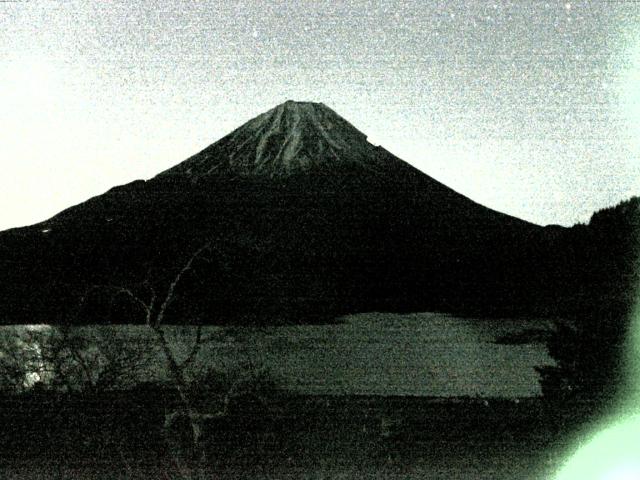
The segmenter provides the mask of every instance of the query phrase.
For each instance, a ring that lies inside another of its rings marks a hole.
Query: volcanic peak
[[[379,159],[378,149],[369,143],[366,136],[334,111],[321,103],[293,101],[289,100],[254,118],[209,147],[159,175],[176,174],[185,175],[196,179],[220,173],[230,173],[238,175],[285,176],[295,173],[322,170],[329,170],[342,165],[358,165],[375,169]]]

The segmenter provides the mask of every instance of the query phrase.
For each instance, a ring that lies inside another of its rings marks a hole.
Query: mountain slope
[[[374,170],[386,167],[383,156],[379,155],[375,147],[366,141],[366,136],[326,106],[317,103],[288,101],[251,120],[227,136],[190,158],[160,175],[185,175],[191,178],[199,179],[214,174],[228,174],[275,177],[308,171],[320,171],[326,169],[328,173],[342,166],[354,166]]]
[[[206,149],[152,179],[124,185],[67,210],[40,224],[0,233],[0,323],[65,322],[140,322],[140,313],[123,297],[116,298],[98,285],[125,286],[142,297],[164,290],[187,260],[203,243],[212,242],[213,248],[181,282],[167,319],[172,322],[251,323],[317,320],[348,312],[375,310],[438,310],[507,313],[531,311],[532,290],[542,294],[546,288],[544,280],[533,273],[548,242],[549,230],[485,208],[441,184],[384,150],[368,143],[364,135],[323,104],[286,102],[250,121]]]

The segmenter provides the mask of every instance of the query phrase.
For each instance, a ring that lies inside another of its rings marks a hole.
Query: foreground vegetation
[[[226,416],[204,423],[203,434],[207,463],[202,470],[188,469],[190,438],[187,424],[178,422],[166,429],[166,413],[181,402],[173,391],[156,384],[144,384],[132,391],[80,396],[39,391],[2,397],[0,427],[5,434],[0,441],[1,461],[0,468],[3,478],[36,478],[43,472],[50,472],[48,478],[79,478],[140,478],[195,479],[204,473],[207,478],[306,478],[323,478],[538,479],[555,470],[566,449],[562,436],[570,429],[540,399],[506,400],[487,400],[467,398],[442,400],[416,397],[293,396],[275,391],[249,392],[236,398]],[[202,389],[197,396],[203,410],[212,409],[203,404],[219,402],[219,393]]]

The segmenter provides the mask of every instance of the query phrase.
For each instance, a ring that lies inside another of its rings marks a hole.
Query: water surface
[[[438,313],[392,314],[386,313],[367,313],[342,317],[337,324],[224,329],[220,327],[207,327],[203,330],[208,342],[200,349],[194,363],[196,369],[212,368],[225,371],[237,370],[241,365],[264,369],[284,387],[295,392],[309,394],[333,394],[522,397],[540,395],[538,376],[533,367],[554,364],[542,344],[533,342],[514,345],[495,343],[502,335],[518,333],[533,328],[551,329],[550,321],[530,319],[479,319],[461,318]],[[110,326],[106,327],[78,327],[84,335],[111,338],[113,343],[138,341],[148,337],[153,344],[153,336],[145,326]],[[194,328],[166,326],[167,336],[178,359],[185,359],[194,339]],[[156,351],[150,367],[140,374],[140,379],[149,380],[161,379],[166,375],[162,356]],[[1,328],[0,332],[6,338],[29,327],[14,326]]]

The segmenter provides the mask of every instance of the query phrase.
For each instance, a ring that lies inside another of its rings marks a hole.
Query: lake
[[[494,343],[500,336],[516,334],[532,329],[553,329],[550,320],[522,319],[481,319],[461,318],[439,313],[392,314],[388,313],[365,313],[341,317],[336,324],[245,328],[206,327],[203,333],[208,339],[199,352],[194,363],[200,368],[212,367],[221,370],[232,371],[248,364],[265,370],[284,388],[301,394],[451,396],[506,397],[510,398],[536,396],[541,393],[535,366],[554,364],[543,344],[536,342],[513,344]],[[113,339],[113,343],[138,341],[151,334],[145,326],[77,327],[83,335]],[[194,338],[194,328],[167,326],[165,331],[177,358],[185,358]],[[151,367],[140,373],[140,380],[158,380],[165,376],[163,358],[158,354]],[[5,338],[35,327],[31,326],[7,326],[0,329]],[[48,327],[36,327],[45,332]]]

